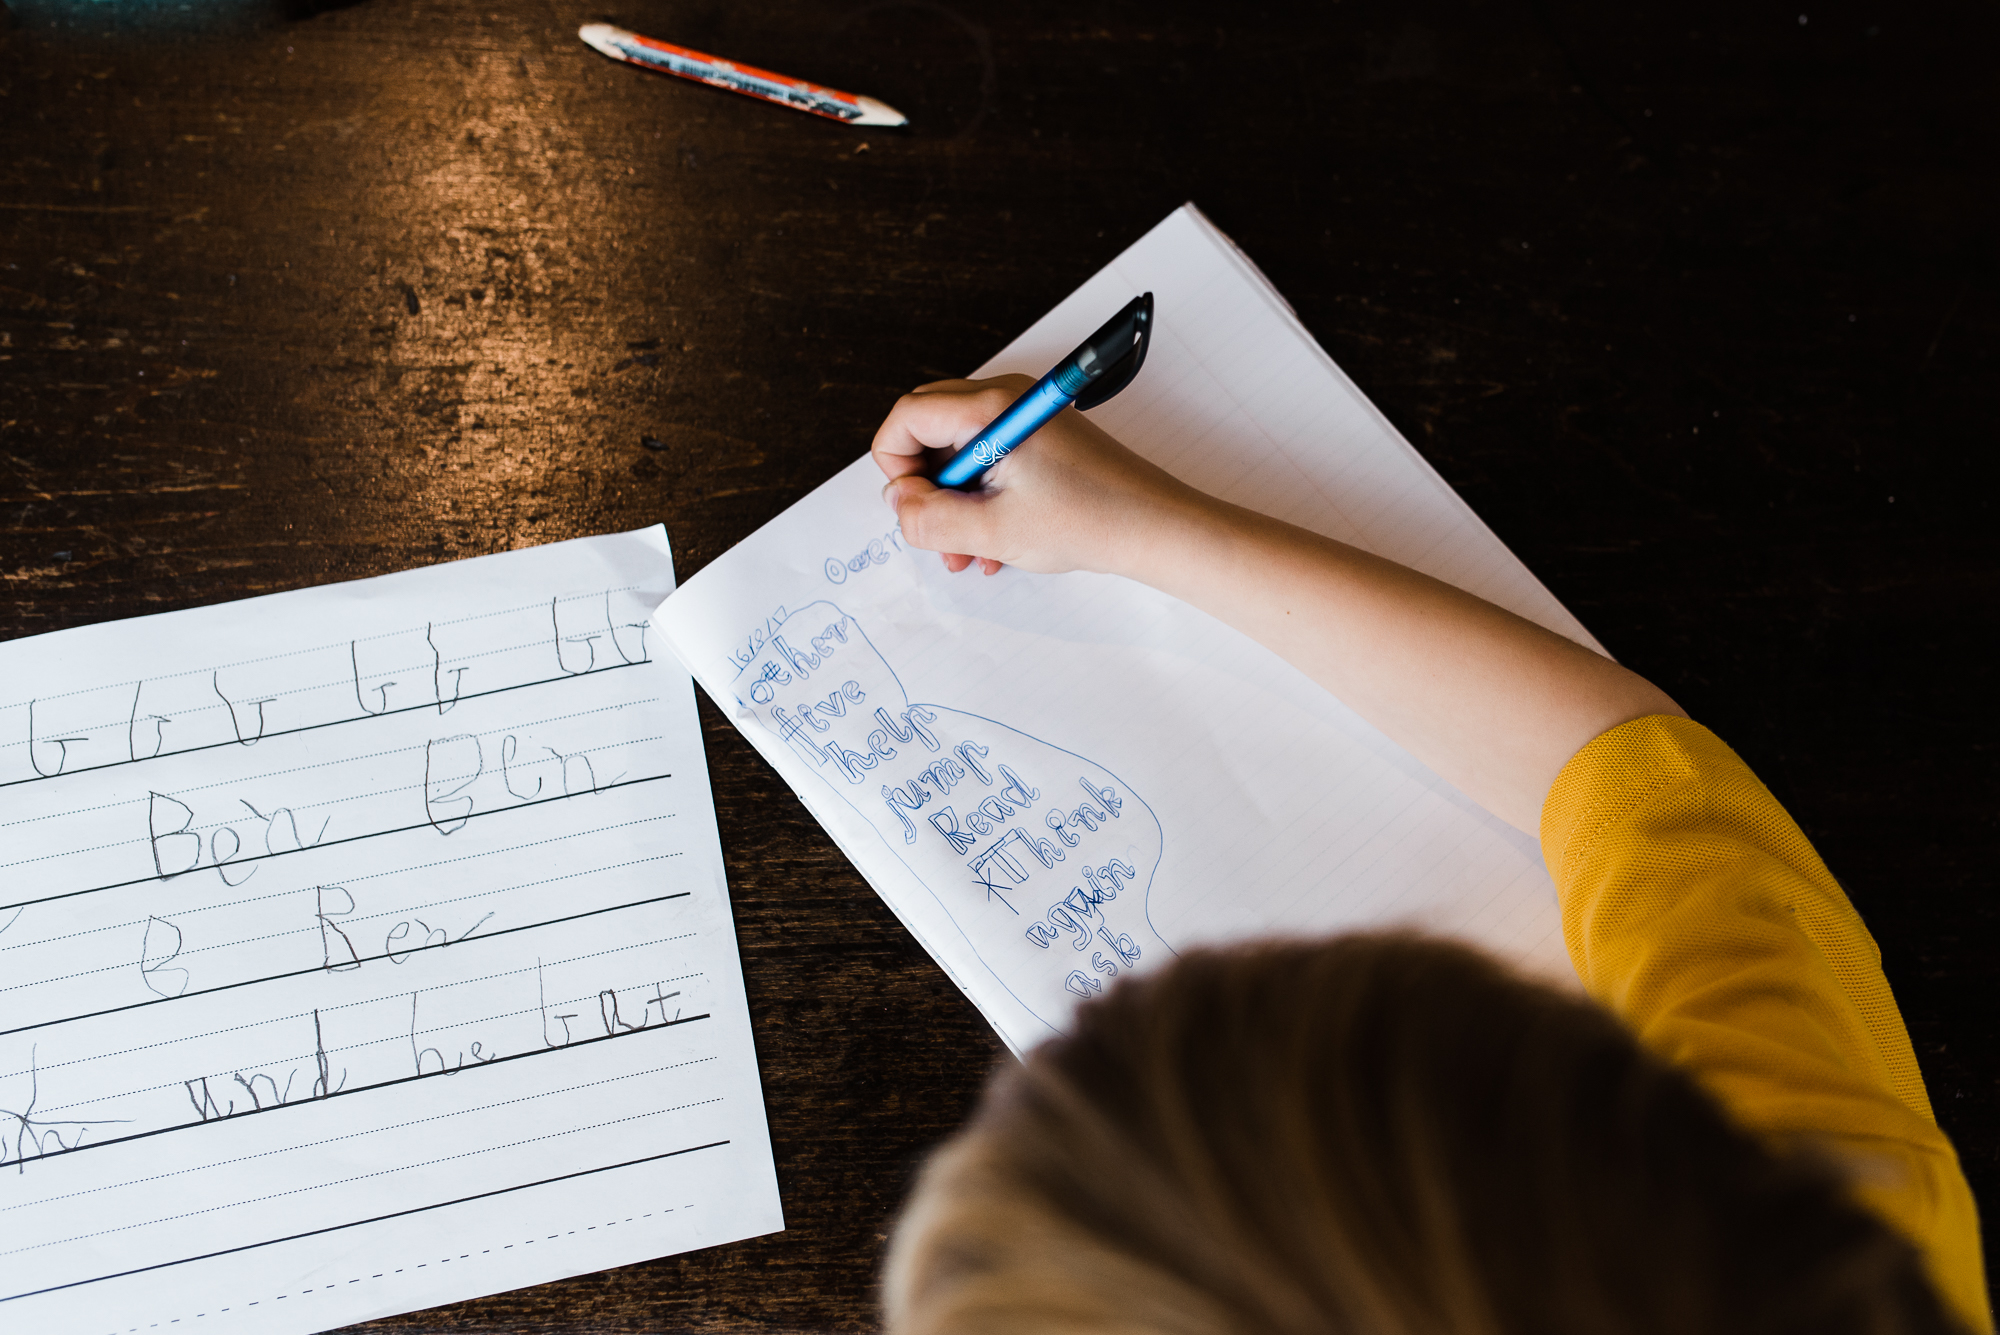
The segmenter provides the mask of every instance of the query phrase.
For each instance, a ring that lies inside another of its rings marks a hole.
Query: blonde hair
[[[1072,1032],[995,1079],[971,1125],[929,1162],[895,1232],[883,1290],[892,1335],[1319,1333],[1679,1332],[1766,1331],[1939,1332],[1951,1330],[1910,1246],[1845,1198],[1839,1180],[1811,1157],[1777,1153],[1736,1129],[1691,1079],[1645,1052],[1612,1017],[1591,1004],[1521,980],[1465,948],[1403,934],[1193,954],[1082,1009]]]

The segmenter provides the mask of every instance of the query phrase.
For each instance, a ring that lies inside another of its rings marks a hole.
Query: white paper
[[[1572,982],[1554,893],[1535,842],[1474,804],[1272,653],[1207,616],[1131,581],[1090,575],[947,574],[936,555],[903,547],[873,463],[864,457],[691,580],[659,612],[655,623],[696,678],[783,776],[866,878],[1017,1052],[1062,1029],[1078,1000],[1192,945],[1403,923],[1460,935],[1549,978]],[[1174,213],[979,371],[1041,374],[1138,291],[1157,294],[1156,340],[1137,382],[1091,415],[1129,445],[1201,489],[1425,570],[1595,648],[1595,642],[1340,372],[1241,253],[1190,205]]]
[[[647,615],[674,586],[665,532],[657,527],[220,606],[77,629],[0,645],[0,1299],[0,1326],[20,1332],[308,1332],[779,1230],[782,1221],[704,756],[688,677],[657,646]]]

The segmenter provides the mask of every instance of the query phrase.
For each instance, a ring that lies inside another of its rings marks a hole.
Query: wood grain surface
[[[1192,198],[1261,264],[1338,362],[1595,634],[1734,744],[1798,816],[1875,930],[1939,1109],[1983,1199],[2000,1187],[1995,978],[1995,516],[1994,7],[1965,3],[1613,6],[1570,0],[1294,4],[639,0],[611,14],[536,1],[6,0],[0,54],[0,636],[18,636],[665,521],[684,579],[858,454],[898,392],[976,365],[1175,206]],[[371,1324],[394,1332],[870,1329],[883,1234],[923,1152],[965,1118],[999,1045],[746,743],[702,705],[789,1230],[773,1237]],[[911,115],[907,131],[858,130],[606,62],[573,37],[592,18],[884,99]]]

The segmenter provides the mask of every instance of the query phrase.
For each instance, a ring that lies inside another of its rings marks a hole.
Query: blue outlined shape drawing
[[[1176,953],[1153,925],[1149,898],[1164,851],[1164,831],[1154,810],[1123,778],[1086,757],[982,715],[910,699],[901,679],[855,618],[823,599],[789,611],[752,654],[738,661],[732,691],[738,711],[750,714],[860,817],[928,892],[999,986],[1052,1033],[1062,1032],[1073,1006],[1102,992],[1111,980]]]

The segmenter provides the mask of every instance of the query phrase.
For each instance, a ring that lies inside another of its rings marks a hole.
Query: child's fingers
[[[927,479],[914,475],[893,479],[884,490],[885,499],[893,506],[904,539],[916,547],[951,554],[977,554],[994,550],[990,510],[984,499],[948,489],[939,489]],[[964,569],[964,562],[951,568]]]
[[[923,471],[926,450],[956,448],[966,443],[1007,406],[1028,383],[1024,377],[1014,376],[986,382],[956,381],[935,382],[899,399],[875,435],[870,451],[885,474],[892,479]]]

